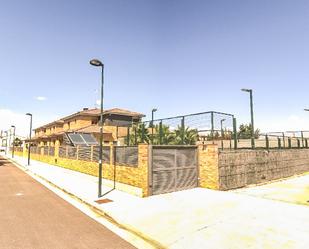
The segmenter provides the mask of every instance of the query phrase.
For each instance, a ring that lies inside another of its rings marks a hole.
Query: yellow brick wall
[[[108,133],[112,133],[113,137],[117,138],[116,137],[117,133],[117,127],[115,126],[104,126],[104,129],[103,127],[104,132]]]
[[[115,181],[137,187],[142,189],[142,197],[148,196],[148,145],[144,144],[140,144],[138,148],[138,167],[132,167],[115,165],[111,160],[111,164],[103,164],[103,177],[110,180],[114,180],[115,176]],[[95,176],[98,176],[98,163],[89,161],[78,160],[63,158],[58,157],[59,142],[56,141],[55,156],[49,156],[43,155],[42,150],[40,154],[31,154],[31,159],[41,161],[50,164],[73,170]],[[24,149],[24,153],[20,152],[15,155],[27,157],[27,151],[28,150]],[[111,148],[111,153],[113,153],[112,150]]]
[[[219,188],[219,166],[218,149],[218,145],[213,144],[215,145],[199,145],[198,147],[199,163],[199,179],[200,177],[199,183],[200,187],[214,189],[218,190]]]

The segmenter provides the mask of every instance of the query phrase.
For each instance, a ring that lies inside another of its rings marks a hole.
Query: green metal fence
[[[180,145],[217,144],[220,150],[251,149],[284,149],[305,148],[309,148],[309,131],[298,131],[272,132],[256,134],[254,140],[254,148],[252,144],[251,134],[243,134],[239,131],[237,121],[233,114],[213,111],[204,112],[165,118],[133,123],[128,129],[127,135],[124,139],[125,145],[129,146],[136,145],[140,143],[146,143],[156,145]]]
[[[233,131],[236,130],[236,120],[232,114],[211,111],[209,112],[205,112],[179,116],[172,117],[152,120],[138,123],[133,123],[132,127],[128,128],[128,132],[125,141],[126,145],[136,145],[139,143],[147,143],[157,145],[192,145],[200,143],[204,141],[212,141],[220,137],[229,139],[232,145],[232,140],[236,139]]]

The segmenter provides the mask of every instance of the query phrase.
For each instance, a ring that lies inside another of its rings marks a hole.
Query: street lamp
[[[13,128],[13,139],[12,154],[12,158],[14,158],[14,154],[15,140],[15,135],[16,127],[13,125],[10,127]]]
[[[158,109],[154,108],[152,110],[152,121],[151,122],[152,126],[151,124],[152,128],[152,133],[151,140],[151,144],[153,144],[154,129],[154,112],[158,111],[156,110]]]
[[[98,195],[99,199],[102,195],[102,166],[103,142],[103,101],[104,73],[104,65],[100,60],[96,59],[93,59],[89,61],[92,66],[101,67],[101,95],[100,104],[101,108],[100,113],[100,140],[99,159],[99,178]]]
[[[30,127],[29,138],[28,153],[28,167],[30,164],[30,155],[31,141],[32,124],[32,114],[30,113],[26,113],[27,116],[30,116]]]
[[[252,91],[253,93],[252,89],[241,89],[241,91],[248,92],[250,95],[250,104],[251,120],[251,144],[252,148],[255,148],[254,129],[254,120],[253,115],[254,117],[253,108],[253,96]]]
[[[224,135],[223,126],[223,122],[227,119],[222,119],[220,120],[221,130],[221,146],[223,150],[223,143]]]

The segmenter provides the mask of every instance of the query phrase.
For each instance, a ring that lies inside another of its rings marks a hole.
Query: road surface
[[[133,246],[65,201],[36,181],[24,172],[5,159],[0,156],[0,248],[13,249],[68,249],[74,248],[82,249],[87,248],[91,249],[126,248],[134,248]]]

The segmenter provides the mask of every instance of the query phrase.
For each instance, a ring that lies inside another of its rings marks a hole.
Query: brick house
[[[39,146],[53,146],[57,143],[60,145],[75,145],[83,142],[80,141],[89,141],[93,144],[99,142],[100,129],[99,125],[100,115],[100,109],[96,108],[92,109],[85,108],[82,110],[57,120],[34,129],[35,135],[33,139],[31,139],[32,144]],[[110,144],[111,142],[119,145],[124,144],[124,140],[127,134],[128,130],[132,123],[140,121],[145,115],[135,112],[118,108],[112,108],[114,109],[105,110],[103,114],[104,127],[103,130],[103,136],[104,144]]]

